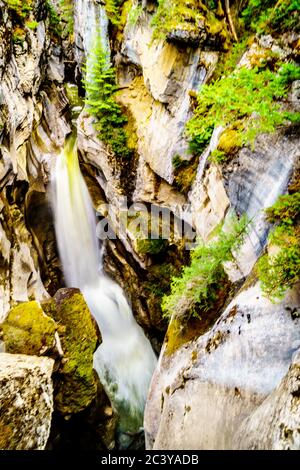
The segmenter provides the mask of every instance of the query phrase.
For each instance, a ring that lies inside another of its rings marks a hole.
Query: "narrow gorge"
[[[300,0],[0,0],[0,450],[280,450],[300,450]]]

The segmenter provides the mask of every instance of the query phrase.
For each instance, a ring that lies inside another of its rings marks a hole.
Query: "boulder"
[[[51,419],[53,408],[53,390],[51,377],[54,361],[49,358],[14,354],[0,353],[0,449],[5,450],[41,450],[45,448],[50,431]]]
[[[55,303],[44,307],[61,327],[59,334],[60,335],[63,358],[59,370],[56,375],[55,380],[55,407],[62,415],[69,415],[83,410],[92,402],[96,395],[96,383],[93,368],[93,354],[100,343],[100,334],[93,319],[83,296],[78,289],[72,288],[63,288],[58,291],[55,296]]]
[[[6,352],[11,353],[33,355],[43,355],[49,353],[53,348],[55,344],[55,334],[57,327],[53,319],[47,316],[43,311],[39,302],[35,301],[24,302],[11,309],[7,317],[2,325],[4,343]]]

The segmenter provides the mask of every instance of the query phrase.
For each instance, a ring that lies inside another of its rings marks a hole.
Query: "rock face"
[[[266,450],[270,449],[279,450],[299,450],[300,446],[300,437],[299,433],[300,415],[299,411],[300,403],[299,395],[300,385],[299,380],[300,362],[299,349],[295,354],[291,365],[288,372],[279,385],[269,396],[242,425],[234,440],[234,445],[239,449],[253,449]]]
[[[290,292],[281,304],[273,305],[264,298],[251,272],[265,247],[269,227],[262,212],[285,192],[299,156],[299,135],[293,126],[285,126],[271,135],[259,135],[253,147],[236,148],[231,162],[220,165],[211,162],[210,155],[230,129],[216,128],[203,155],[192,156],[185,132],[185,124],[192,115],[197,90],[211,78],[219,64],[222,68],[220,48],[202,20],[192,24],[188,19],[168,32],[166,40],[153,38],[152,18],[158,4],[153,1],[133,2],[141,11],[137,21],[127,21],[126,15],[132,3],[123,1],[119,26],[109,24],[103,1],[96,0],[74,0],[74,48],[54,32],[45,1],[32,0],[31,20],[37,23],[32,29],[24,22],[20,31],[15,29],[12,12],[4,1],[0,1],[0,314],[7,351],[17,353],[13,358],[1,354],[1,370],[10,372],[12,379],[3,385],[19,404],[17,393],[20,368],[30,391],[39,369],[31,374],[28,363],[52,364],[51,359],[30,357],[30,361],[19,354],[53,354],[56,359],[54,381],[58,421],[67,417],[87,414],[96,427],[101,421],[104,447],[114,447],[115,416],[100,385],[100,400],[92,367],[92,357],[100,339],[81,294],[77,291],[60,291],[53,301],[54,293],[63,285],[47,194],[52,166],[71,129],[68,100],[64,88],[66,78],[79,84],[84,63],[93,47],[94,36],[100,31],[104,48],[108,51],[117,74],[119,89],[117,99],[128,119],[127,130],[135,158],[125,164],[115,161],[97,136],[92,119],[83,108],[77,123],[81,167],[101,218],[107,216],[114,231],[117,227],[119,209],[129,213],[127,203],[152,205],[171,214],[172,224],[185,222],[194,234],[208,241],[231,212],[246,213],[252,222],[251,230],[236,259],[236,264],[225,268],[236,290],[248,278],[243,288],[220,313],[220,318],[204,332],[194,329],[179,343],[172,335],[174,322],[170,326],[153,380],[146,411],[145,426],[148,448],[197,448],[202,449],[299,448],[299,387],[298,380],[300,337],[297,292]],[[116,238],[106,243],[105,269],[120,283],[130,298],[138,321],[150,335],[159,351],[166,327],[160,308],[161,298],[169,289],[170,277],[179,273],[188,256],[183,251],[184,240],[170,236],[167,241],[139,240],[132,228],[125,225]],[[46,424],[31,429],[26,407],[24,434],[19,420],[11,430],[9,416],[19,416],[15,409],[5,418],[0,413],[1,448],[43,448],[47,439],[52,403],[50,387],[40,400],[50,397]],[[253,66],[259,58],[273,60],[275,56],[296,59],[298,36],[291,34],[277,40],[269,36],[256,37],[241,59],[240,65]],[[299,80],[295,80],[284,106],[290,110],[299,110]],[[72,67],[74,56],[77,64],[75,78]],[[225,23],[224,11],[215,14]],[[93,418],[96,407],[101,417]]]
[[[294,314],[300,306],[299,291],[290,292],[281,304],[274,305],[262,296],[258,283],[241,291],[229,305],[213,327],[205,334],[179,348],[171,354],[167,353],[167,343],[162,352],[160,362],[154,376],[146,409],[145,425],[148,447],[158,449],[229,449],[242,448],[247,449],[257,446],[261,448],[274,448],[297,445],[297,421],[294,417],[297,409],[298,398],[293,399],[293,389],[297,393],[298,387],[295,378],[296,363],[292,366],[293,354],[300,348],[300,321]],[[283,437],[285,428],[295,435],[295,444]],[[266,432],[264,442],[257,431],[258,421]],[[269,421],[263,419],[269,410]],[[171,428],[173,433],[167,432]]]
[[[39,450],[44,449],[47,442],[50,431],[51,417],[53,409],[53,391],[51,378],[54,361],[49,358],[1,353],[0,356],[0,448],[7,450]]]
[[[13,14],[5,2],[0,1],[1,14],[0,37],[1,46],[0,53],[0,173],[0,188],[1,192],[0,203],[0,245],[1,249],[0,262],[0,322],[6,316],[11,301],[27,301],[32,294],[37,299],[42,300],[48,296],[41,279],[41,252],[37,248],[25,220],[24,198],[29,185],[38,192],[45,193],[45,186],[49,181],[49,169],[70,128],[63,115],[67,105],[65,94],[61,83],[64,77],[63,54],[61,47],[51,41],[48,15],[41,0],[34,0],[31,20],[38,22],[35,30],[26,26],[18,30],[22,37],[19,42],[14,35]]]
[[[208,54],[209,58],[198,48],[180,47],[161,41],[155,41],[152,45],[152,29],[150,25],[151,18],[145,13],[141,19],[134,28],[129,26],[125,28],[124,38],[121,49],[122,59],[124,63],[124,69],[120,68],[120,79],[121,85],[128,87],[120,97],[120,101],[129,106],[132,113],[138,123],[137,133],[139,153],[154,172],[169,183],[173,182],[173,167],[172,160],[176,155],[180,155],[184,158],[191,158],[187,142],[184,136],[184,124],[190,115],[190,101],[188,92],[197,89],[206,76],[206,68],[200,64],[206,60],[215,62],[218,55]],[[142,70],[142,80],[131,83],[127,73],[129,63]],[[160,158],[163,153],[164,159]]]

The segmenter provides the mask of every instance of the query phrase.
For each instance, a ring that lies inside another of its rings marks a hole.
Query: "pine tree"
[[[85,70],[86,75],[84,82],[86,93],[86,103],[89,113],[96,118],[95,127],[99,133],[99,137],[109,147],[116,157],[127,158],[131,156],[132,152],[127,146],[127,135],[123,127],[127,123],[127,119],[122,112],[122,107],[115,101],[115,94],[118,89],[116,82],[115,70],[110,64],[108,55],[102,46],[101,39],[98,38],[87,59]]]

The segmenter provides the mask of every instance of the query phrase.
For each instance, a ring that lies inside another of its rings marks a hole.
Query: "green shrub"
[[[288,31],[292,29],[299,31],[300,21],[299,23],[300,1],[298,0],[249,0],[247,6],[242,13],[242,17],[244,21],[245,27],[259,33],[281,32]]]
[[[242,67],[231,74],[223,77],[210,84],[202,86],[198,95],[198,104],[194,116],[187,124],[187,133],[191,141],[191,150],[197,153],[201,153],[209,141],[214,128],[220,125],[224,126],[235,125],[240,135],[242,144],[253,143],[258,133],[269,133],[274,131],[276,127],[288,119],[299,120],[299,115],[288,114],[282,111],[279,101],[287,96],[288,90],[287,82],[288,68],[286,64],[278,74],[269,70],[261,70],[257,67],[250,69]]]
[[[124,115],[120,106],[116,101],[115,94],[118,89],[116,82],[115,69],[110,65],[108,55],[105,51],[101,43],[101,39],[97,39],[89,55],[85,69],[85,75],[84,84],[86,92],[86,97],[85,101],[89,113],[96,118],[95,128],[98,132],[98,136],[117,157],[126,159],[132,156],[132,151],[127,146],[127,134],[123,126],[127,123],[127,119]]]
[[[296,63],[288,62],[290,63],[285,63],[280,67],[279,72],[279,82],[284,86],[290,85],[293,81],[298,80],[300,80],[300,69],[299,65],[294,64]]]
[[[45,5],[47,10],[49,21],[49,29],[53,36],[60,36],[62,33],[60,21],[60,17],[59,17],[58,13],[50,0],[46,0]]]
[[[287,290],[295,285],[300,279],[300,228],[299,224],[300,208],[300,191],[293,194],[289,194],[279,197],[278,201],[271,207],[266,210],[267,220],[271,223],[278,224],[269,236],[269,242],[273,245],[276,250],[274,253],[266,254],[261,257],[258,263],[258,273],[263,292],[273,301],[283,298]]]
[[[32,10],[32,0],[7,0],[7,2],[8,8],[16,12],[18,16],[22,18],[26,18],[31,10]]]
[[[266,210],[267,220],[271,223],[280,223],[281,225],[288,226],[294,225],[296,219],[300,212],[300,192],[296,192],[293,194],[288,194],[280,196],[275,204]]]
[[[25,25],[30,29],[32,30],[36,30],[37,27],[39,23],[37,21],[33,20],[34,21],[26,21]]]
[[[172,278],[171,285],[171,294],[164,296],[162,303],[162,311],[165,316],[170,316],[179,309],[181,304],[187,304],[189,312],[199,311],[204,312],[210,310],[213,306],[217,299],[220,291],[227,278],[223,265],[224,262],[233,261],[233,256],[232,251],[237,249],[241,245],[246,231],[247,221],[245,217],[242,217],[239,222],[236,217],[233,217],[229,229],[225,230],[220,229],[218,236],[206,244],[200,241],[196,248],[191,251],[191,265],[183,268],[181,276]]]

